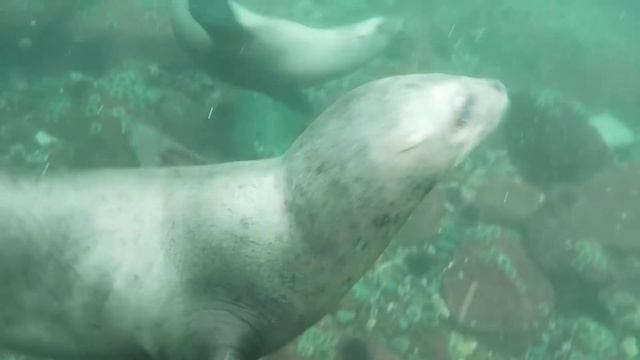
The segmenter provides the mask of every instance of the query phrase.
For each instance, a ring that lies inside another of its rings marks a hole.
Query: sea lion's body
[[[370,60],[387,46],[400,29],[400,22],[379,17],[372,18],[350,25],[325,29],[309,27],[296,22],[255,13],[233,0],[172,0],[171,12],[174,31],[178,40],[200,66],[214,76],[226,82],[243,88],[260,92],[279,100],[296,110],[307,111],[311,108],[300,89],[332,79],[352,71]]]
[[[111,170],[37,180],[18,180],[2,179],[0,213],[0,281],[2,285],[0,343],[16,344],[24,351],[34,351],[37,355],[71,358],[78,353],[99,357],[112,351],[133,355],[147,354],[155,357],[180,351],[181,344],[165,342],[173,338],[172,328],[203,320],[215,306],[207,306],[208,298],[223,302],[227,293],[259,301],[266,292],[278,297],[284,296],[288,273],[274,268],[286,264],[283,256],[289,252],[286,218],[281,200],[268,196],[278,192],[282,183],[281,172],[273,160],[253,163],[235,163],[218,166],[132,170]],[[275,317],[291,309],[273,307],[266,301],[260,305],[245,304],[256,309],[266,305]],[[191,333],[176,341],[189,343]],[[48,334],[43,339],[37,336],[40,331]],[[272,293],[280,287],[283,294]],[[189,297],[189,305],[181,302]]]
[[[350,92],[316,119],[281,158],[207,166],[125,170],[106,170],[34,177],[3,175],[0,179],[0,348],[62,359],[93,357],[103,359],[135,358],[201,360],[255,360],[285,344],[329,312],[377,258],[417,204],[445,172],[494,129],[507,103],[504,88],[488,81],[439,75],[415,75],[380,80]]]

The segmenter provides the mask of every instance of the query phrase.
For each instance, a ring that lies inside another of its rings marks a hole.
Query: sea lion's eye
[[[461,127],[466,125],[469,121],[471,119],[472,111],[475,100],[474,98],[470,96],[465,101],[458,112],[455,121],[457,126]]]

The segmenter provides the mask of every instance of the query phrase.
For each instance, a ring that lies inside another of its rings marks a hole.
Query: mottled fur
[[[444,174],[496,126],[507,103],[505,91],[497,82],[444,75],[409,75],[380,80],[360,87],[342,98],[309,126],[282,158],[208,166],[97,171],[41,176],[0,176],[0,347],[43,357],[66,359],[92,358],[105,359],[140,358],[178,360],[255,360],[284,345],[337,306],[340,299],[374,262],[421,199]]]

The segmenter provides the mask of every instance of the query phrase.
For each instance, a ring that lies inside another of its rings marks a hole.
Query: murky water
[[[444,360],[453,359],[610,360],[640,358],[640,125],[640,2],[630,0],[490,1],[357,0],[239,1],[260,16],[284,18],[310,26],[327,28],[355,23],[376,15],[404,21],[404,26],[384,48],[340,74],[300,86],[271,75],[259,79],[261,62],[225,61],[213,68],[175,35],[168,0],[107,1],[103,0],[0,0],[0,166],[3,172],[34,171],[42,174],[111,167],[145,167],[206,164],[271,157],[282,154],[317,114],[350,89],[378,78],[407,73],[438,72],[499,79],[507,86],[511,100],[510,112],[498,131],[430,193],[379,260],[334,311],[272,359],[297,359],[389,360],[394,359]],[[244,51],[243,21],[224,17],[222,1],[192,2],[206,4],[196,16],[206,30],[223,29],[216,41],[229,53]],[[293,61],[307,71],[365,51],[350,45],[338,51],[319,52],[327,58],[309,58],[317,39]],[[306,114],[291,107],[289,89],[304,98],[314,109]],[[259,83],[268,91],[261,91],[227,80],[227,74],[240,82]]]

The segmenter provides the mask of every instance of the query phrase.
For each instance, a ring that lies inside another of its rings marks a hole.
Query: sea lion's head
[[[508,105],[508,95],[505,87],[501,82],[491,79],[480,79],[437,74],[435,75],[409,76],[398,79],[390,96],[394,96],[398,102],[402,101],[403,105],[394,110],[390,109],[388,116],[394,119],[393,133],[386,144],[382,144],[377,148],[381,150],[379,156],[384,161],[390,155],[395,159],[411,162],[421,159],[430,164],[431,170],[440,171],[457,164],[481,141],[496,128]],[[392,151],[399,149],[399,154],[391,155]]]
[[[404,23],[401,18],[389,16],[387,17],[377,16],[352,24],[334,29],[335,38],[332,39],[334,50],[337,54],[332,55],[333,59],[329,62],[333,68],[340,69],[339,73],[345,72],[363,64],[385,49],[390,45],[403,29]]]
[[[309,125],[280,160],[283,168],[283,186],[288,225],[292,235],[297,241],[291,243],[297,250],[287,261],[291,269],[297,269],[295,287],[296,301],[304,302],[305,320],[316,321],[343,296],[374,262],[420,202],[450,168],[462,160],[466,154],[496,128],[509,102],[505,88],[499,81],[437,74],[394,76],[368,83],[344,95]],[[298,254],[310,254],[307,259]]]
[[[356,41],[369,41],[369,39],[374,38],[378,41],[385,44],[387,43],[401,31],[403,27],[403,22],[400,18],[390,17],[373,17],[349,26],[349,28]]]
[[[322,151],[322,155],[316,155],[315,164],[325,163],[348,165],[349,171],[359,173],[356,168],[362,168],[363,174],[380,176],[388,181],[410,177],[427,178],[436,178],[458,163],[481,141],[496,128],[508,105],[508,97],[504,85],[496,80],[437,74],[418,74],[392,77],[368,83],[348,93],[322,114],[294,144],[290,152]]]
[[[313,250],[319,255],[325,248],[355,260],[359,256],[368,260],[354,261],[352,267],[366,264],[384,248],[393,233],[398,229],[421,200],[443,176],[496,128],[508,105],[508,97],[504,86],[499,81],[439,74],[418,74],[386,78],[368,83],[344,95],[316,119],[294,143],[283,158],[287,181],[287,204],[298,226],[314,234],[314,244],[321,244]],[[352,239],[369,239],[357,245],[359,250],[354,253]],[[360,273],[363,268],[345,273]]]

